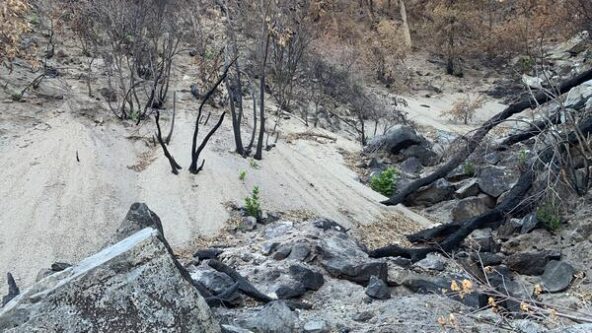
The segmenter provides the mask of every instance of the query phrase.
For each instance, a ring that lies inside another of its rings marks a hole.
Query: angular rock
[[[397,125],[393,127],[384,135],[377,136],[370,141],[364,149],[365,152],[375,152],[379,150],[390,152],[392,154],[397,155],[403,149],[416,145],[427,145],[427,140],[419,135],[417,133],[414,129],[408,126],[401,125]]]
[[[201,261],[202,260],[217,259],[219,255],[223,253],[223,250],[218,248],[209,248],[205,249],[201,249],[196,251],[193,255],[193,256]]]
[[[20,294],[20,290],[17,285],[12,274],[11,273],[7,273],[8,293],[8,294],[2,297],[2,301],[0,305],[0,307],[4,307],[9,302]]]
[[[152,211],[148,207],[145,203],[140,203],[136,202],[131,205],[129,210],[124,219],[116,231],[116,233],[109,245],[116,243],[147,227],[155,228],[163,237],[165,236],[160,218]]]
[[[346,228],[342,226],[338,223],[330,219],[325,218],[321,218],[313,221],[312,223],[315,227],[323,230],[324,231],[332,230],[342,232],[346,232],[347,230]]]
[[[322,274],[300,265],[291,265],[289,268],[289,272],[294,279],[301,282],[307,290],[317,290],[323,286],[324,282],[324,278]]]
[[[421,171],[422,165],[420,160],[416,157],[410,157],[401,163],[398,168],[401,172],[413,175],[416,174]]]
[[[306,322],[303,328],[303,332],[310,333],[324,333],[329,332],[329,329],[327,323],[323,320],[312,320],[310,321]]]
[[[425,270],[442,271],[445,269],[445,261],[440,258],[439,256],[433,255],[429,255],[423,259],[415,263],[414,266]]]
[[[194,271],[190,273],[191,278],[195,281],[199,282],[211,292],[212,294],[217,295],[225,291],[234,285],[235,281],[229,276],[224,273],[215,270],[206,265],[200,266]]]
[[[290,259],[300,261],[304,261],[308,257],[311,252],[310,246],[305,242],[297,242],[292,246],[291,251],[288,257],[288,259]]]
[[[379,279],[386,280],[388,271],[387,264],[382,261],[369,258],[367,254],[361,250],[355,242],[348,238],[346,234],[336,233],[335,234],[322,240],[319,245],[319,251],[321,255],[320,262],[322,266],[326,269],[328,273],[335,277],[344,279],[359,283],[365,284],[369,281],[371,276],[376,275]]]
[[[425,187],[420,189],[408,197],[405,202],[407,205],[416,206],[430,206],[443,201],[453,199],[455,188],[449,182],[444,179],[440,179]]]
[[[71,264],[67,263],[60,262],[56,262],[51,265],[51,270],[55,272],[63,271],[64,270],[72,266]]]
[[[583,108],[590,97],[592,97],[592,80],[591,80],[571,89],[568,93],[566,99],[564,103],[565,108],[575,109],[577,110]]]
[[[72,333],[95,332],[220,332],[220,328],[213,318],[208,305],[193,286],[189,277],[185,277],[178,268],[174,259],[161,239],[159,232],[151,228],[146,228],[84,260],[79,264],[47,277],[34,285],[0,311],[0,331],[13,333],[20,332],[55,332]]]
[[[513,172],[504,167],[498,166],[487,166],[480,169],[478,177],[478,183],[481,191],[495,198],[499,197],[503,193],[509,190],[517,180],[517,175]]]
[[[538,252],[526,252],[516,253],[506,257],[505,264],[513,271],[526,275],[540,275],[544,273],[545,267],[550,260],[560,260],[561,254],[555,251],[542,251]]]
[[[256,314],[243,319],[240,323],[241,327],[247,328],[257,332],[269,333],[282,332],[293,332],[295,325],[296,317],[284,301],[274,301],[267,304],[260,310]]]
[[[483,267],[494,266],[501,265],[504,259],[504,258],[500,255],[488,252],[479,252],[481,253],[476,253],[471,255],[471,259],[476,263],[479,265],[483,264]]]
[[[285,284],[280,285],[275,291],[275,295],[280,299],[286,299],[299,297],[305,294],[307,290],[304,286],[304,284],[295,280],[291,285]]]
[[[294,226],[293,222],[289,221],[279,221],[281,222],[274,223],[267,226],[264,233],[266,239],[270,239],[275,238],[286,235],[287,234],[294,230],[293,224]]]
[[[280,244],[281,243],[275,242],[264,242],[260,247],[261,251],[263,255],[268,256],[275,251]]]
[[[482,194],[476,197],[470,197],[460,200],[457,204],[452,210],[452,220],[455,222],[459,222],[464,221],[482,214],[492,209],[495,205],[495,200],[489,196],[484,194]]]
[[[414,158],[418,159],[423,166],[430,166],[436,158],[437,155],[431,150],[427,144],[422,145],[415,145],[405,148],[400,151],[401,156],[406,160],[411,159],[409,158]]]
[[[366,288],[365,293],[372,298],[382,300],[390,298],[390,290],[387,285],[383,280],[379,279],[375,276],[371,276],[367,287]]]
[[[520,234],[524,234],[528,233],[533,230],[539,226],[539,222],[537,218],[535,213],[532,213],[521,219],[520,225],[521,223]]]
[[[494,252],[497,250],[498,246],[495,241],[493,237],[492,230],[491,228],[486,228],[482,229],[478,229],[473,231],[465,241],[469,247],[477,251],[482,252]]]
[[[476,196],[480,194],[480,189],[476,179],[471,179],[461,183],[460,187],[454,192],[455,197],[459,199],[464,199],[464,198]]]
[[[292,250],[292,246],[287,244],[283,244],[278,247],[276,251],[272,254],[272,258],[276,260],[282,260],[288,257],[290,254]]]
[[[546,266],[543,274],[541,278],[542,284],[545,291],[553,293],[562,291],[568,288],[572,281],[575,270],[571,265],[565,262],[553,260],[548,262]]]
[[[251,216],[245,216],[241,221],[238,228],[241,231],[245,232],[254,230],[257,226],[257,220],[255,217]]]

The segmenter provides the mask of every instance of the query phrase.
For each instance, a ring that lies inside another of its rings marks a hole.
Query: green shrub
[[[519,166],[526,165],[526,164],[528,157],[528,151],[525,149],[521,149],[518,154],[518,162]]]
[[[370,186],[373,190],[382,194],[388,197],[392,195],[396,187],[396,182],[398,174],[396,169],[391,166],[377,175],[372,177],[370,181]]]
[[[249,162],[250,167],[254,169],[258,169],[259,167],[258,163],[253,159],[252,158]]]
[[[560,216],[559,209],[554,203],[550,202],[546,202],[538,207],[536,212],[536,216],[537,220],[541,222],[546,229],[550,231],[554,231],[558,230],[561,224],[561,220]]]
[[[463,165],[463,168],[465,175],[472,177],[475,175],[476,171],[473,162],[469,161],[465,161]]]
[[[239,174],[239,180],[243,181],[243,183],[246,177],[246,171],[242,170]]]
[[[536,64],[534,59],[532,57],[528,56],[523,56],[518,60],[517,67],[518,67],[518,71],[522,73],[527,73],[531,72],[534,68]]]
[[[245,209],[248,216],[256,217],[256,218],[260,216],[261,212],[261,207],[259,195],[260,191],[258,186],[254,186],[251,195],[245,198]]]

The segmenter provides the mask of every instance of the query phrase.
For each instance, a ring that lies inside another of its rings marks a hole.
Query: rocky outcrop
[[[73,266],[44,278],[10,302],[0,311],[0,331],[9,333],[26,332],[61,332],[68,333],[103,332],[220,332],[220,328],[214,319],[207,304],[190,282],[181,274],[157,230],[150,228],[145,228]]]
[[[403,125],[397,125],[390,129],[386,134],[378,136],[372,139],[364,149],[365,154],[375,153],[381,151],[395,156],[400,155],[399,162],[410,158],[416,158],[420,161],[422,165],[426,166],[431,164],[436,155],[431,149],[431,143],[420,135],[411,127]]]

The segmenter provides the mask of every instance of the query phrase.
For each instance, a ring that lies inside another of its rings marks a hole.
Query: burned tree
[[[176,175],[178,174],[178,170],[182,169],[182,167],[178,164],[174,158],[170,153],[167,148],[167,145],[163,139],[160,124],[159,122],[160,118],[160,111],[156,110],[154,117],[155,117],[155,121],[157,129],[156,137],[160,145],[163,150],[165,156],[168,160],[170,164],[171,168],[171,172]],[[174,117],[173,120],[174,122]]]

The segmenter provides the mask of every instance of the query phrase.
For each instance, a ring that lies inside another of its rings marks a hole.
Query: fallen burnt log
[[[405,201],[408,196],[424,186],[428,185],[441,178],[445,177],[453,170],[464,162],[480,144],[489,131],[512,116],[526,109],[538,104],[546,103],[555,97],[544,91],[537,92],[537,94],[523,98],[507,107],[505,110],[497,114],[484,123],[481,127],[475,130],[472,135],[464,138],[466,142],[450,160],[433,172],[425,177],[416,180],[410,183],[387,200],[381,202],[386,205],[396,205]],[[588,70],[572,79],[565,81],[558,86],[557,92],[559,95],[568,92],[572,88],[592,79],[592,70]]]
[[[556,146],[577,144],[580,135],[588,135],[592,133],[592,116],[580,122],[577,129],[562,137],[562,140],[539,151],[538,157],[529,168],[524,171],[517,182],[499,204],[492,210],[460,223],[449,224],[426,230],[413,235],[410,239],[418,241],[432,241],[434,245],[418,248],[404,248],[397,245],[390,245],[370,251],[369,256],[376,258],[394,256],[401,256],[416,261],[423,259],[428,253],[437,252],[450,252],[459,246],[463,240],[475,230],[487,226],[498,227],[508,215],[513,215],[519,212],[526,212],[533,209],[533,202],[526,199],[539,171],[555,162]],[[439,241],[436,239],[444,239]]]
[[[551,115],[548,119],[542,119],[534,122],[527,128],[523,130],[518,133],[511,135],[502,140],[496,148],[496,150],[500,151],[505,150],[517,143],[525,141],[536,136],[544,131],[548,128],[553,125],[559,124],[561,121],[560,113],[556,112]]]

